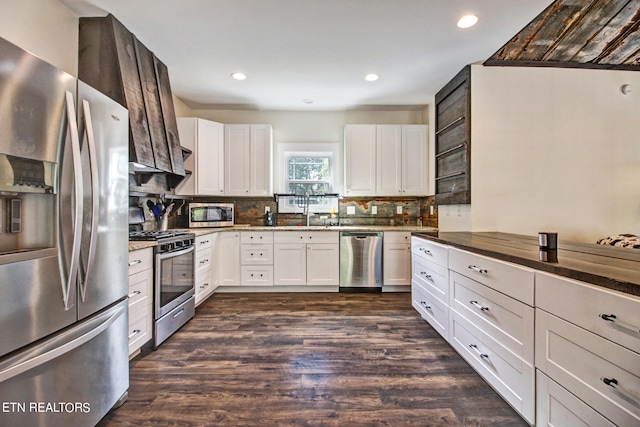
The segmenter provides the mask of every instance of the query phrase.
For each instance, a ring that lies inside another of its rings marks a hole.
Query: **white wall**
[[[0,37],[4,38],[55,66],[72,75],[77,77],[78,37],[78,17],[68,8],[58,0],[1,0],[0,5]]]
[[[586,70],[543,68],[485,67],[478,65],[472,67],[472,147],[471,224],[474,231],[492,230],[532,235],[543,230],[557,230],[561,239],[590,242],[609,235],[620,233],[640,234],[640,73],[603,70]],[[629,95],[623,95],[619,88],[625,83],[633,85],[634,91]]]

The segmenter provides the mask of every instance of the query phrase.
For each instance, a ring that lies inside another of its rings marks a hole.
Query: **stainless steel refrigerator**
[[[128,355],[127,269],[128,153],[128,111],[87,85],[0,38],[0,269],[0,425],[31,426],[94,426],[111,408],[124,400],[129,386]]]

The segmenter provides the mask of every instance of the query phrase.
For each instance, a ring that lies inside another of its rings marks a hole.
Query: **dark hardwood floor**
[[[131,362],[129,400],[101,421],[100,426],[434,426],[528,426],[411,307],[409,294],[273,293],[269,294],[216,294],[196,310],[196,317],[153,352],[144,352]]]

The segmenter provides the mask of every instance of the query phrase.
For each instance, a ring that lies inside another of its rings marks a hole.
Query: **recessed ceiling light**
[[[375,81],[379,79],[379,75],[378,75],[374,73],[370,73],[365,76],[365,80],[370,82]]]
[[[235,72],[231,74],[232,77],[237,80],[244,80],[246,79],[246,75],[244,73],[240,72]]]
[[[474,15],[467,15],[460,18],[461,19],[457,22],[457,26],[460,28],[468,28],[474,25],[478,22],[478,17]]]
[[[306,104],[313,104],[314,102],[314,100],[312,99],[303,99],[302,102]]]

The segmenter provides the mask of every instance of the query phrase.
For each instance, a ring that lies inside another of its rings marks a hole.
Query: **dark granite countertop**
[[[640,251],[632,249],[582,243],[571,242],[560,240],[558,244],[557,262],[541,262],[537,236],[529,236],[495,232],[440,232],[437,237],[414,231],[413,235],[464,250],[543,271],[634,295],[640,296]]]

